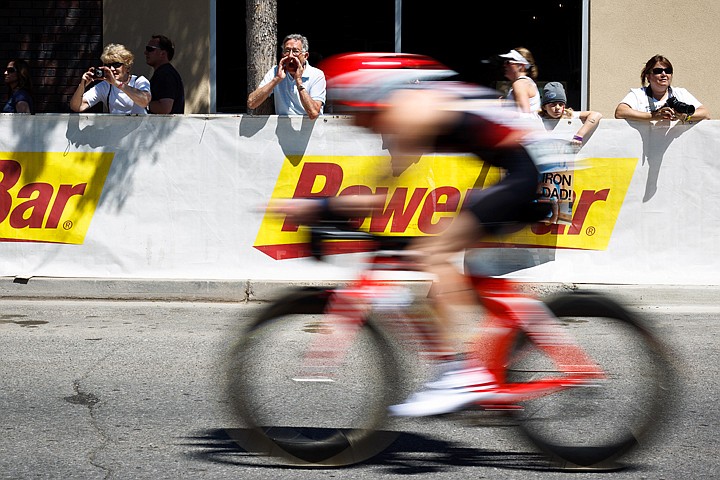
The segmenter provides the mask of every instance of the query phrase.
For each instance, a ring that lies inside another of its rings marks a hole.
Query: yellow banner
[[[0,241],[21,241],[78,244],[83,243],[104,186],[105,181],[115,153],[14,152],[0,152]]]
[[[416,236],[441,234],[450,224],[472,190],[487,187],[499,180],[501,171],[465,155],[427,155],[403,170],[392,173],[388,156],[311,156],[288,158],[284,163],[272,194],[272,199],[319,197],[369,193],[386,195],[385,209],[362,221],[361,230],[383,235]],[[631,158],[593,158],[583,160],[583,168],[572,172],[575,197],[569,225],[533,225],[511,234],[484,240],[483,244],[488,246],[513,245],[602,250],[606,249],[638,160]],[[307,255],[305,230],[271,214],[265,214],[254,246],[275,259],[299,257]]]

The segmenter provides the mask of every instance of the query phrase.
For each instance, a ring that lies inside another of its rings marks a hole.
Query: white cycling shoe
[[[495,378],[487,369],[479,367],[450,370],[444,373],[436,380],[425,384],[424,389],[414,394],[403,403],[389,407],[389,413],[394,416],[415,417],[438,415],[456,412],[478,401],[489,400],[497,396],[496,389],[498,385]]]

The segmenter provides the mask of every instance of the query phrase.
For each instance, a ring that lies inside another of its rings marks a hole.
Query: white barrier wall
[[[349,124],[348,119],[325,116],[315,122],[299,117],[201,116],[1,115],[0,120],[0,276],[177,279],[323,280],[348,277],[347,269],[319,264],[302,256],[298,233],[277,230],[283,223],[265,218],[263,209],[272,196],[292,195],[306,179],[313,194],[325,189],[374,188],[372,174],[388,162],[381,139]],[[501,270],[531,281],[640,284],[719,284],[720,252],[717,239],[720,226],[719,180],[720,122],[706,121],[691,125],[652,125],[605,119],[581,152],[599,167],[577,174],[580,185],[575,210],[587,210],[561,231],[539,230],[504,242],[520,248],[482,250],[476,257],[485,265],[502,258]],[[389,190],[388,198],[402,203],[393,216],[374,219],[371,228],[421,233],[441,231],[451,221],[455,191],[459,202],[483,173],[479,163],[456,157],[425,158],[427,170],[410,172],[400,182],[402,189]],[[455,161],[471,164],[464,179],[453,174]],[[312,178],[312,163],[331,167]],[[562,123],[555,129],[573,131],[578,125]]]

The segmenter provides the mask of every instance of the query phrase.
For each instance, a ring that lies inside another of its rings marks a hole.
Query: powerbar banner
[[[357,220],[363,230],[389,236],[443,235],[474,191],[496,183],[501,173],[469,155],[428,155],[407,166],[393,165],[381,137],[353,125],[350,118],[327,115],[315,121],[303,117],[230,115],[134,116],[91,114],[0,115],[0,278],[74,278],[275,281],[330,281],[351,279],[359,265],[357,255],[337,255],[321,263],[308,258],[307,229],[268,214],[267,206],[278,199],[373,193],[381,194],[386,202],[370,217]],[[715,152],[720,151],[720,120],[658,125],[605,118],[579,151],[583,164],[543,170],[541,195],[558,206],[556,223],[540,223],[494,238],[486,238],[472,253],[499,274],[521,277],[524,281],[643,284],[650,283],[714,285],[719,282],[720,168]],[[559,138],[572,138],[581,121],[546,123],[546,128]],[[361,252],[368,245],[336,243],[333,252]]]
[[[300,158],[289,158],[284,162],[272,194],[272,199],[319,197],[374,193],[386,196],[385,208],[362,220],[360,230],[383,235],[410,236],[438,235],[447,229],[474,189],[482,189],[497,182],[501,172],[465,155],[427,155],[398,174],[392,176],[390,158],[383,156],[307,156]],[[566,224],[536,224],[507,235],[490,239],[482,244],[488,246],[513,245],[594,250],[606,250],[638,160],[631,158],[592,158],[583,160],[583,168],[543,173],[547,185],[553,185],[557,196],[575,196]],[[276,259],[296,258],[308,255],[307,236],[303,228],[275,215],[265,214],[255,244],[257,249]]]
[[[113,157],[113,153],[27,152],[0,152],[0,241],[41,242],[75,244],[83,243],[101,194]]]

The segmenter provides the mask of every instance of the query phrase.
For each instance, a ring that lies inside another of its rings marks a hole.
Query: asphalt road
[[[381,454],[361,464],[340,469],[314,469],[280,468],[267,459],[243,451],[230,437],[240,427],[229,413],[222,373],[233,335],[263,304],[104,301],[4,300],[0,320],[0,453],[0,478],[7,479],[211,479],[402,478],[417,476],[436,479],[501,478],[566,478],[566,473],[548,470],[537,453],[514,436],[511,428],[489,420],[481,429],[457,418],[401,422],[401,436]],[[657,419],[665,427],[660,441],[628,458],[626,469],[610,473],[582,473],[581,478],[626,479],[717,478],[720,466],[717,454],[720,425],[719,380],[717,373],[719,300],[682,291],[661,298],[635,297],[635,306],[654,324],[672,351],[682,378],[672,417]]]

